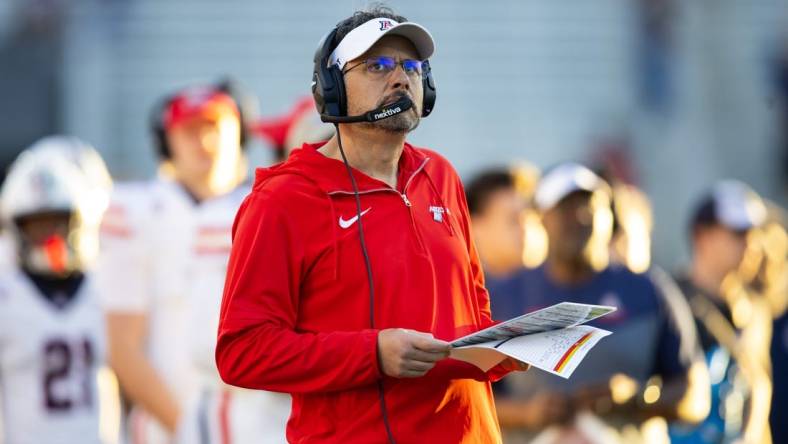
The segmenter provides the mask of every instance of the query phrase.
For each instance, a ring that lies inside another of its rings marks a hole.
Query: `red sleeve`
[[[215,361],[222,379],[228,384],[249,388],[292,393],[336,391],[369,384],[379,378],[377,358],[377,330],[309,333],[295,331],[299,300],[300,281],[304,267],[304,234],[296,232],[297,227],[284,204],[263,189],[254,191],[240,207],[233,229],[233,242],[222,303]]]

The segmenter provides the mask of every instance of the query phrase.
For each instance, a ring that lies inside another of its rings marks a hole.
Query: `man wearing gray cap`
[[[255,185],[238,213],[223,301],[216,354],[218,369],[225,382],[238,386],[290,393],[294,399],[286,439],[300,443],[492,443],[501,442],[489,383],[510,371],[528,367],[508,359],[487,372],[449,357],[449,341],[493,324],[477,252],[471,239],[467,206],[460,180],[448,161],[436,152],[410,145],[404,138],[431,112],[435,102],[435,85],[428,66],[435,47],[428,30],[382,7],[344,19],[321,42],[315,56],[313,94],[322,120],[337,124],[337,132],[328,142],[303,145],[282,164],[257,171]]]
[[[760,305],[737,284],[737,271],[745,256],[748,233],[765,222],[767,214],[765,203],[748,185],[735,180],[723,180],[715,184],[697,203],[690,222],[692,261],[689,267],[676,279],[688,300],[695,319],[701,345],[711,372],[711,414],[697,428],[674,427],[672,431],[673,443],[711,443],[736,441],[765,443],[770,442],[768,420],[771,384],[768,374],[768,345],[770,332],[763,332],[763,327],[771,325],[770,312],[758,309]]]
[[[724,278],[738,267],[743,258],[746,246],[746,239],[748,231],[762,224],[766,217],[766,207],[758,195],[746,184],[733,180],[725,180],[717,183],[697,203],[690,225],[690,231],[693,260],[686,276],[680,276],[679,281],[711,295],[718,293]]]
[[[655,416],[699,422],[705,414],[708,397],[703,391],[704,386],[694,383],[691,374],[705,374],[693,335],[692,318],[684,300],[666,276],[654,273],[636,274],[619,265],[607,265],[603,259],[609,243],[611,224],[609,186],[587,167],[574,163],[563,163],[547,171],[537,186],[534,198],[548,236],[548,253],[545,263],[536,269],[529,269],[489,286],[494,318],[505,319],[511,314],[527,312],[564,301],[616,306],[619,310],[594,324],[613,332],[582,364],[568,381],[538,371],[525,378],[513,375],[500,382],[502,395],[495,400],[507,443],[526,443],[539,436],[539,442],[557,443],[574,442],[582,435],[581,442],[637,442],[638,426],[648,418]],[[693,410],[680,407],[693,403],[701,408]]]

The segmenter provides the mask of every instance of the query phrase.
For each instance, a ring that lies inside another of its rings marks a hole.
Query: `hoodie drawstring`
[[[337,230],[337,226],[334,221],[338,220],[337,214],[332,197],[328,194],[323,194],[328,201],[331,211],[331,221],[328,225],[332,227],[332,247],[334,259],[333,276],[334,280],[338,279],[339,275],[339,258],[340,254],[339,249],[339,235]]]

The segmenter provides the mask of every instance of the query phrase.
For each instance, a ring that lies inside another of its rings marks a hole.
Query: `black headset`
[[[314,64],[312,84],[312,91],[317,109],[323,121],[329,121],[333,118],[347,117],[347,98],[342,70],[335,64],[328,66],[329,56],[339,43],[336,41],[337,27],[322,39],[314,56]],[[423,98],[421,110],[421,117],[427,117],[433,110],[436,99],[436,92],[435,83],[431,73],[429,61],[425,60],[422,65],[422,80]]]
[[[150,118],[151,126],[156,152],[160,159],[166,160],[171,158],[171,151],[167,139],[164,121],[165,112],[175,99],[181,94],[183,90],[177,92],[169,95],[157,102],[152,111]],[[240,100],[231,80],[227,79],[207,86],[216,91],[224,93],[232,98],[239,113],[240,127],[240,142],[242,149],[246,149],[247,139],[247,127],[242,101]]]

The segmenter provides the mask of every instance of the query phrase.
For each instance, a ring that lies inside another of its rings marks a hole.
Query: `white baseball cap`
[[[349,32],[338,45],[329,57],[328,66],[336,65],[342,70],[346,63],[359,57],[372,47],[379,39],[386,35],[398,35],[406,38],[414,44],[421,60],[425,60],[432,56],[435,46],[431,34],[423,26],[410,22],[401,23],[388,18],[380,17],[368,21]]]
[[[755,191],[744,183],[737,180],[724,180],[716,183],[712,188],[702,199],[697,208],[694,220],[695,224],[716,222],[734,231],[745,231],[763,224],[767,216],[767,210],[763,201]]]
[[[588,168],[576,163],[569,162],[558,165],[547,172],[538,183],[534,197],[534,201],[538,209],[543,210],[547,210],[553,207],[570,194],[577,191],[586,191],[592,193],[597,190],[606,186],[605,181]]]

